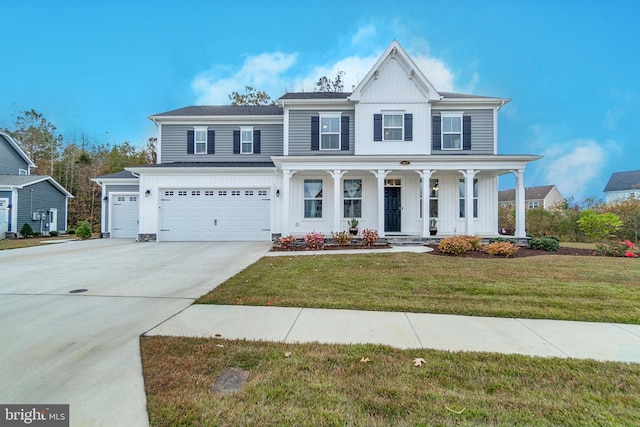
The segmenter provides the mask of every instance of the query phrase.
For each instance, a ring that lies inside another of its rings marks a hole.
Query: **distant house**
[[[64,231],[67,227],[68,200],[72,195],[50,176],[42,175],[32,175],[30,170],[37,167],[10,135],[0,132],[0,238],[4,238],[7,232],[18,233],[26,222],[33,230],[45,234],[51,231]]]
[[[616,172],[612,174],[604,190],[607,204],[608,203],[629,198],[640,198],[640,170],[634,170],[636,171]]]
[[[545,186],[541,186],[525,188],[525,202],[527,209],[531,209],[541,207],[545,209],[552,209],[565,201],[563,197],[555,185],[547,185]],[[515,189],[500,190],[498,196],[499,206],[504,207],[515,207],[516,196]]]

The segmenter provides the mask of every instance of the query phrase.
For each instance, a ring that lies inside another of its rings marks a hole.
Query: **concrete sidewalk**
[[[337,343],[345,344],[362,343],[384,344],[401,348],[425,348],[452,351],[481,351],[534,356],[571,358],[640,363],[640,325],[614,324],[565,321],[477,317],[430,314],[299,308],[240,306],[193,305],[146,333],[147,336],[160,335],[198,337],[213,337],[219,334],[222,338],[275,341],[291,343],[304,342]]]

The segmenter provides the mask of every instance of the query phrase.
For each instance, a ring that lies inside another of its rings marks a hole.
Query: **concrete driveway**
[[[139,349],[139,336],[189,306],[195,299],[265,255],[269,248],[269,243],[137,243],[130,241],[100,239],[5,251],[0,252],[0,403],[31,404],[70,404],[71,426],[142,426],[148,423]],[[78,289],[87,289],[80,293],[69,293]]]

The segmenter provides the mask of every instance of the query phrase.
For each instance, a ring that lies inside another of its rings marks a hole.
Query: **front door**
[[[384,204],[385,208],[384,212],[385,218],[385,232],[401,232],[401,187],[385,187],[384,200]]]

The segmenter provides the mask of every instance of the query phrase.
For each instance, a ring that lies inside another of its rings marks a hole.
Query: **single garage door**
[[[129,195],[115,195],[111,197],[112,203],[111,214],[110,219],[111,225],[110,238],[137,238],[138,230],[138,215],[139,203],[137,194],[131,194]]]
[[[271,240],[270,219],[270,189],[239,189],[227,188],[223,189],[203,188],[195,189],[164,189],[160,191],[161,196],[160,211],[160,241],[267,241]]]

